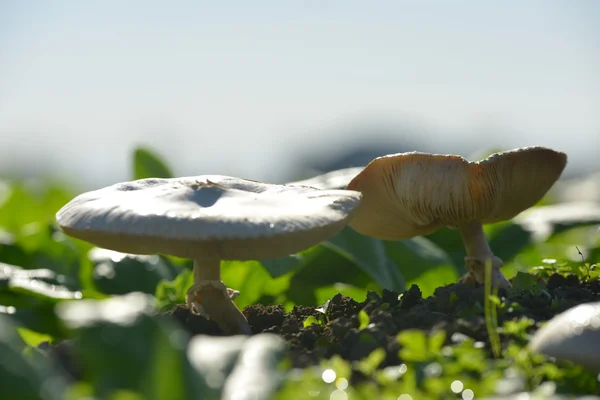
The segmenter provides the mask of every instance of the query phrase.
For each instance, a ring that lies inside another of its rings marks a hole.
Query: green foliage
[[[495,343],[495,359],[483,346],[469,338],[457,342],[440,331],[430,335],[418,330],[404,330],[398,337],[400,365],[386,365],[385,352],[372,343],[362,359],[350,363],[337,356],[323,362],[320,368],[289,372],[281,382],[280,355],[278,344],[261,343],[256,349],[264,363],[249,372],[241,366],[242,345],[222,344],[201,337],[214,351],[214,361],[193,357],[194,341],[188,345],[186,334],[156,313],[185,302],[185,293],[192,283],[191,261],[155,255],[143,256],[110,252],[66,236],[54,225],[55,212],[78,193],[58,183],[34,181],[0,182],[0,377],[3,398],[44,399],[110,398],[115,399],[189,398],[189,393],[202,393],[206,399],[219,398],[230,375],[252,376],[268,392],[277,391],[276,398],[286,400],[298,398],[331,399],[345,394],[354,399],[399,399],[403,393],[415,399],[458,398],[469,389],[478,398],[496,393],[498,387],[519,384],[519,390],[532,391],[551,380],[559,393],[583,393],[597,389],[597,378],[579,367],[531,354],[524,347],[537,325],[529,318],[500,320],[516,307],[488,289],[483,305],[475,302],[464,316],[486,314],[489,339]],[[222,262],[221,273],[227,285],[241,292],[235,303],[240,307],[256,304],[282,304],[288,311],[295,305],[319,306],[339,292],[361,302],[369,291],[393,290],[402,292],[415,283],[427,297],[438,287],[455,282],[463,272],[464,247],[457,231],[445,228],[425,237],[393,242],[366,237],[347,228],[330,239],[298,254],[270,260]],[[598,208],[581,206],[577,210],[551,205],[546,198],[544,204],[508,222],[484,227],[495,254],[505,260],[507,274],[514,279],[509,293],[549,298],[546,280],[553,274],[574,275],[583,280],[600,279],[600,241]],[[87,375],[73,384],[36,346],[44,342],[56,343],[69,337],[84,362]],[[167,164],[151,151],[140,147],[134,152],[132,173],[135,179],[173,176]],[[363,310],[358,313],[358,330],[367,338],[373,316]],[[146,293],[144,307],[136,308],[119,296],[134,292]],[[325,326],[330,323],[325,305],[322,317],[310,317],[301,323],[306,327],[313,324]],[[101,304],[119,307],[121,318],[108,318]],[[69,306],[82,305],[77,318],[69,318]],[[210,373],[220,364],[221,380]],[[461,300],[452,292],[450,303]],[[556,303],[557,312],[567,305]],[[264,376],[270,377],[272,385],[265,383]]]
[[[359,330],[363,330],[367,328],[370,322],[370,319],[368,313],[363,310],[360,310],[358,315],[359,325]]]
[[[133,159],[133,179],[158,178],[171,178],[173,175],[170,169],[162,159],[153,151],[147,148],[141,148],[141,147],[134,150]]]

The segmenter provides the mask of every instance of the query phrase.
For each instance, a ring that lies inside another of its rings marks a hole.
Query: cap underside
[[[375,159],[356,177],[351,181],[347,188],[362,192],[363,198],[361,206],[350,222],[351,227],[361,233],[384,239],[397,240],[430,233],[443,226],[456,226],[474,220],[479,220],[483,223],[491,223],[510,219],[539,201],[559,177],[566,164],[566,154],[542,147],[529,147],[495,154],[480,162],[470,162],[460,156],[431,154],[415,152],[390,155]]]

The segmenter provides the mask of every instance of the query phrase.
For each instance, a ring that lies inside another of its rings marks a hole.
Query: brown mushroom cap
[[[65,233],[105,248],[127,253],[142,254],[162,253],[187,258],[208,258],[244,260],[274,258],[297,252],[317,244],[341,230],[360,203],[361,193],[344,190],[321,190],[314,188],[270,184],[225,176],[208,175],[202,176],[166,179],[146,179],[114,185],[79,195],[57,212],[57,222]]]
[[[456,226],[474,220],[491,223],[510,219],[539,201],[559,177],[565,167],[567,159],[566,154],[542,147],[535,146],[498,153],[478,162],[470,162],[459,156],[411,152],[384,156],[375,159],[349,183],[346,189],[360,191],[363,195],[362,205],[348,225],[360,233],[388,240],[399,240],[430,233],[444,226]]]

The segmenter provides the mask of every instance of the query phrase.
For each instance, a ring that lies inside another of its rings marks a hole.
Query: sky
[[[600,168],[600,24],[600,1],[543,0],[490,2],[474,1],[255,1],[181,1],[174,3],[151,1],[8,0],[0,2],[0,174],[54,175],[88,188],[130,179],[130,154],[135,145],[151,145],[169,160],[178,175],[223,174],[276,182],[293,178],[305,158],[334,158],[349,148],[387,141],[391,153],[411,139],[405,132],[414,132],[419,143],[432,152],[462,151],[466,157],[474,148],[544,145],[568,152],[570,172]]]

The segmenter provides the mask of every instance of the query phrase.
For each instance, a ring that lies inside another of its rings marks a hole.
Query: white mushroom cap
[[[304,250],[332,236],[343,228],[361,200],[361,193],[344,190],[321,190],[309,187],[298,187],[270,184],[220,175],[201,176],[166,179],[146,179],[114,185],[79,195],[62,208],[56,216],[59,226],[68,234],[105,248],[135,254],[151,254],[160,253],[189,258],[199,257],[242,260],[278,257]]]
[[[454,155],[443,155],[414,152],[390,155],[376,158],[348,184],[347,189],[359,191],[363,194],[362,206],[350,222],[351,227],[361,233],[383,239],[395,240],[428,234],[444,226],[454,227],[475,220],[487,223],[508,220],[538,202],[559,177],[566,164],[566,154],[543,147],[528,147],[495,154],[481,161],[471,163],[462,157]]]
[[[535,352],[559,359],[568,360],[593,370],[600,371],[600,302],[578,305],[556,316],[535,333],[529,344],[530,349]]]

